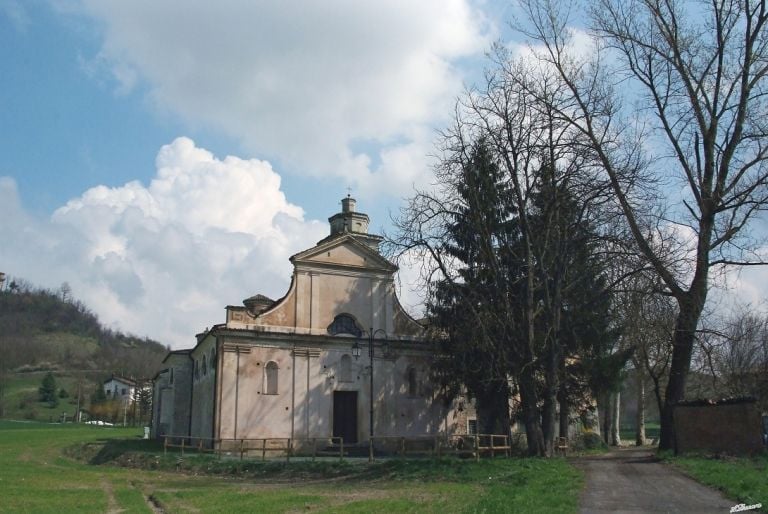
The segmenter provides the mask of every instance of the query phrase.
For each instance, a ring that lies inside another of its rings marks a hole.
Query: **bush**
[[[608,447],[607,446],[598,433],[590,431],[584,431],[574,442],[574,448],[585,450],[604,449]]]
[[[63,388],[61,388],[58,394],[58,397],[62,399],[70,397],[67,391]]]

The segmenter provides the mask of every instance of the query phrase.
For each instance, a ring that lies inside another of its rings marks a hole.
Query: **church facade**
[[[262,295],[251,296],[238,306],[226,306],[226,321],[198,335],[194,348],[169,352],[154,384],[153,427],[154,436],[177,435],[221,441],[238,439],[343,437],[344,444],[361,443],[373,436],[415,436],[466,433],[472,422],[464,411],[444,402],[430,381],[431,349],[423,340],[424,328],[405,312],[395,295],[394,278],[397,267],[378,252],[382,237],[368,233],[369,217],[355,210],[355,200],[349,197],[342,200],[342,211],[329,218],[331,234],[312,247],[291,257],[294,270],[289,291],[276,302]]]

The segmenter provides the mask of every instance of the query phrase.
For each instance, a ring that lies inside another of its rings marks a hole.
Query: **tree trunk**
[[[602,412],[601,427],[601,437],[606,445],[610,444],[610,429],[612,425],[612,412],[610,401],[610,393],[607,392],[600,395],[599,407]]]
[[[664,404],[661,411],[659,448],[665,450],[673,449],[675,440],[673,415],[675,404],[684,399],[687,376],[689,371],[695,338],[695,332],[706,298],[706,284],[703,291],[699,289],[697,294],[692,291],[678,300],[680,310],[672,339],[673,349],[669,380],[665,393]]]
[[[559,406],[559,437],[569,438],[569,408],[567,400],[567,393],[565,383],[561,381],[559,388],[558,400]]]
[[[534,372],[531,365],[525,367],[521,370],[519,382],[519,390],[523,420],[526,432],[526,436],[529,456],[545,456],[545,447],[543,434],[541,426],[536,394],[536,384]]]
[[[637,402],[636,429],[636,446],[642,446],[646,444],[645,425],[645,382],[641,367],[637,364],[635,368],[636,376]]]
[[[554,454],[554,440],[556,436],[557,418],[557,393],[559,389],[558,382],[558,357],[559,353],[557,343],[554,336],[551,335],[549,352],[547,352],[545,366],[545,380],[544,395],[542,413],[542,430],[544,439],[546,456],[550,456]]]
[[[477,394],[477,415],[479,423],[479,429],[480,433],[487,434],[510,435],[509,396],[509,386],[505,383],[492,383],[483,394]]]
[[[596,400],[593,416],[590,421],[592,421],[592,429],[594,432],[602,437],[602,432],[601,413],[600,408]]]
[[[621,392],[617,391],[611,395],[611,401],[612,421],[610,433],[611,437],[611,442],[609,443],[613,446],[621,446],[620,429],[620,420]]]

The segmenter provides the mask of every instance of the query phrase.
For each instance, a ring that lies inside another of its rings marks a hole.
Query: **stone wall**
[[[738,455],[754,454],[763,451],[761,415],[755,400],[729,400],[716,403],[701,401],[680,403],[676,406],[674,412],[674,419],[676,446],[676,453],[696,452],[723,453]]]

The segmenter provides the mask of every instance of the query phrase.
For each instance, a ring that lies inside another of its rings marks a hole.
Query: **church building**
[[[276,301],[257,293],[236,306],[226,306],[226,321],[198,335],[194,348],[169,352],[154,383],[153,432],[157,438],[164,435],[185,436],[222,441],[238,439],[343,437],[344,444],[364,443],[372,436],[415,436],[466,433],[471,423],[463,411],[445,403],[430,380],[431,349],[423,340],[424,328],[405,312],[395,295],[394,276],[398,268],[379,253],[382,237],[368,233],[369,216],[355,211],[355,200],[349,197],[342,199],[342,211],[330,217],[330,235],[308,249],[292,256],[293,276],[287,293]]]

